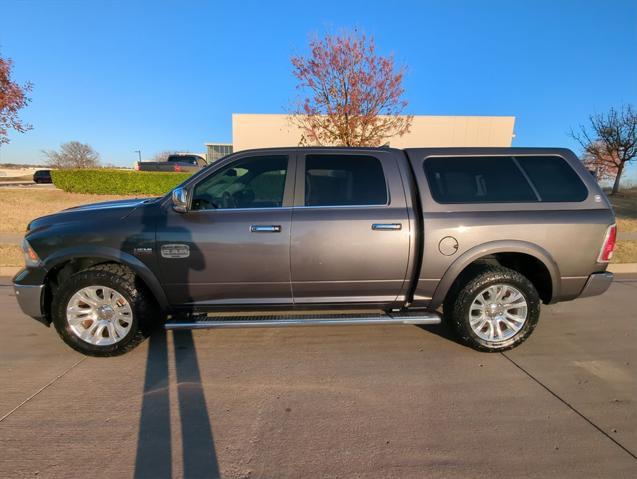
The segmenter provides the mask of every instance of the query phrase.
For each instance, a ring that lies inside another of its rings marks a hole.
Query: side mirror
[[[188,194],[188,190],[182,187],[180,187],[173,190],[172,195],[172,199],[173,207],[174,211],[181,213],[186,213],[188,210],[189,201]]]

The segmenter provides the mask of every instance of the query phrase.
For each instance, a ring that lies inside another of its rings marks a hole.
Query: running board
[[[217,316],[212,319],[201,320],[189,322],[169,322],[164,325],[166,330],[213,329],[222,328],[256,328],[279,327],[315,326],[322,325],[376,325],[399,324],[439,324],[442,320],[437,312],[422,311],[405,313],[355,314],[337,314],[279,315],[245,316]]]

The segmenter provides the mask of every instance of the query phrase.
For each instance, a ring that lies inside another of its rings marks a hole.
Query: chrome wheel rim
[[[474,333],[483,340],[496,343],[506,341],[513,337],[523,328],[528,316],[528,305],[525,297],[519,290],[509,284],[496,284],[486,288],[478,293],[471,306],[469,313],[469,322]]]
[[[66,310],[66,317],[70,330],[80,339],[92,345],[105,346],[114,344],[122,340],[131,331],[133,315],[131,305],[120,293],[113,289],[103,286],[90,286],[78,290],[69,300]]]

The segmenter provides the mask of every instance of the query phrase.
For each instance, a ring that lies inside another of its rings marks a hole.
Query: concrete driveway
[[[618,282],[603,296],[543,308],[543,318],[530,341],[506,354],[479,354],[454,342],[443,327],[391,326],[367,327],[331,327],[159,333],[129,355],[108,359],[86,358],[66,348],[53,332],[19,313],[7,278],[2,278],[0,292],[0,477],[176,477],[271,478],[578,477],[637,477],[637,281]]]

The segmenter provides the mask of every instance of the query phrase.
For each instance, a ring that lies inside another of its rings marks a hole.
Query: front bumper
[[[605,292],[610,286],[613,280],[613,273],[609,272],[598,272],[590,275],[579,297],[587,297],[599,295]]]
[[[44,285],[22,285],[14,283],[14,291],[19,305],[22,311],[27,315],[39,321],[44,322],[44,314],[42,310],[42,297],[44,290]]]

